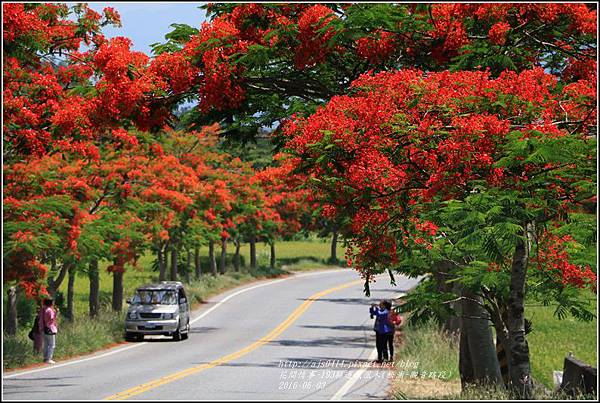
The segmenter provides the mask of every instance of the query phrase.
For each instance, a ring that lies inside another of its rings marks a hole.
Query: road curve
[[[397,286],[392,286],[384,275],[372,286],[370,299],[363,295],[363,286],[354,270],[344,269],[301,274],[282,279],[264,281],[234,289],[213,298],[194,313],[191,333],[188,340],[177,342],[161,337],[152,338],[143,343],[130,343],[86,357],[32,370],[4,373],[2,399],[11,400],[215,400],[362,399],[385,398],[388,386],[387,371],[367,365],[373,358],[374,338],[368,312],[369,304],[383,298],[389,298],[412,287],[417,280],[403,277],[396,278]],[[66,343],[59,335],[57,343]]]

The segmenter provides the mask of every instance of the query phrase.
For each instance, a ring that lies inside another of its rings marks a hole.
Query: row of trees
[[[348,258],[365,278],[365,291],[375,273],[430,274],[405,305],[415,311],[414,319],[461,317],[461,376],[465,382],[501,382],[488,323],[495,325],[498,341],[509,353],[510,387],[520,398],[532,396],[526,333],[531,329],[524,317],[524,295],[557,304],[559,317],[568,310],[579,318],[590,319],[580,288],[595,288],[595,218],[589,212],[595,204],[596,69],[596,9],[587,4],[252,4],[207,4],[208,21],[197,28],[175,23],[164,43],[154,45],[155,58],[131,50],[126,38],[104,39],[100,27],[119,20],[112,8],[101,16],[84,6],[73,7],[77,22],[66,19],[69,9],[60,5],[4,4],[5,162],[5,220],[12,232],[5,232],[5,260],[10,278],[33,290],[44,282],[46,265],[56,261],[58,273],[68,273],[71,260],[110,258],[116,274],[144,248],[153,248],[164,273],[167,253],[175,263],[202,242],[212,242],[293,231],[297,224],[278,225],[299,212],[307,194],[317,202],[323,228],[347,238],[351,247]],[[218,131],[229,140],[251,141],[260,128],[274,127],[286,152],[276,167],[254,175],[244,163],[214,149],[210,134]],[[197,100],[199,105],[176,119],[171,112],[183,100]],[[164,130],[173,121],[185,131]]]
[[[240,269],[240,246],[243,241],[250,244],[250,267],[257,268],[256,243],[264,241],[271,244],[271,265],[275,266],[275,241],[311,228],[312,201],[306,191],[293,188],[298,179],[284,162],[259,170],[222,149],[218,125],[203,126],[200,130],[173,130],[169,125],[171,110],[155,105],[165,92],[176,93],[181,83],[172,79],[176,69],[160,58],[151,60],[144,54],[130,50],[130,42],[123,37],[105,41],[100,32],[102,25],[119,23],[117,12],[107,7],[102,16],[81,4],[70,10],[79,18],[74,22],[68,19],[69,9],[64,5],[12,3],[4,5],[5,50],[4,93],[5,151],[4,156],[4,282],[10,284],[7,329],[12,334],[16,329],[14,310],[16,286],[32,299],[44,294],[55,295],[62,283],[68,280],[66,317],[73,319],[73,286],[77,272],[87,273],[90,282],[89,313],[94,317],[99,311],[99,261],[106,260],[113,277],[112,309],[121,311],[123,300],[123,274],[127,266],[135,266],[139,257],[148,252],[155,254],[159,281],[199,278],[203,271],[214,274],[226,272],[227,242],[235,244],[234,267]],[[200,246],[209,246],[209,267],[201,268]],[[215,244],[220,244],[221,256],[216,259]]]
[[[503,385],[488,324],[492,324],[509,357],[509,386],[516,396],[531,397],[532,389],[526,333],[532,329],[524,314],[525,296],[556,304],[559,318],[568,312],[584,320],[592,317],[581,288],[595,289],[595,211],[596,87],[596,10],[594,5],[578,4],[387,4],[309,5],[212,4],[206,9],[212,20],[199,30],[178,24],[156,51],[186,57],[205,74],[186,94],[199,93],[200,109],[183,117],[188,124],[220,121],[228,135],[243,139],[253,134],[256,127],[280,122],[281,143],[285,145],[298,172],[307,175],[309,187],[320,197],[324,216],[351,242],[350,261],[363,274],[367,293],[369,280],[378,272],[431,275],[410,298],[407,308],[415,311],[414,319],[461,317],[461,375],[464,383],[487,382]],[[216,97],[209,89],[221,88]]]

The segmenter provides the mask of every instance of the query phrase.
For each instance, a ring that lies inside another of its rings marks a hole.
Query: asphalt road
[[[144,343],[129,343],[92,355],[26,371],[4,373],[2,398],[9,400],[126,400],[200,400],[345,399],[370,399],[385,398],[388,391],[387,369],[372,367],[374,336],[368,310],[370,303],[396,295],[411,288],[417,280],[400,277],[396,278],[397,286],[390,286],[387,276],[381,276],[371,289],[371,298],[364,297],[362,283],[354,270],[346,269],[299,274],[283,279],[263,281],[240,287],[215,297],[192,314],[193,322],[189,339],[177,343],[161,336],[146,339]],[[58,334],[57,343],[68,343]]]

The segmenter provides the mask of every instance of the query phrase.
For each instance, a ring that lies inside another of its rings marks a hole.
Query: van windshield
[[[133,304],[152,304],[173,305],[177,304],[176,292],[169,290],[137,290],[132,301]]]

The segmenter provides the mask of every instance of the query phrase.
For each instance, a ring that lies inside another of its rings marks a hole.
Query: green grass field
[[[308,240],[280,242],[276,243],[276,256],[278,265],[287,270],[296,271],[306,269],[322,268],[324,265],[328,266],[327,261],[330,255],[330,239],[313,238]],[[262,266],[268,266],[270,257],[270,246],[262,243],[257,245],[257,256],[258,264]],[[247,263],[250,261],[249,245],[242,245],[242,255]],[[338,259],[343,259],[345,250],[339,241],[338,243],[337,254]]]
[[[533,330],[528,336],[533,376],[548,387],[553,388],[552,370],[563,370],[564,358],[570,350],[575,357],[597,368],[597,318],[590,322],[583,322],[570,317],[560,320],[553,316],[554,308],[539,306],[526,306],[526,317],[533,321]],[[597,303],[595,296],[591,296],[593,311],[596,311]]]
[[[506,392],[489,390],[471,390],[463,393],[455,390],[460,389],[458,366],[459,349],[458,340],[442,333],[436,326],[428,325],[417,327],[406,326],[403,330],[402,343],[398,343],[396,363],[400,360],[418,362],[417,372],[424,373],[435,371],[447,374],[447,378],[438,380],[401,379],[394,383],[391,395],[398,399],[412,398],[427,399],[435,399],[441,396],[435,392],[446,391],[444,399],[463,399],[467,400],[490,399],[508,399]],[[552,374],[554,370],[563,370],[564,359],[570,350],[578,360],[579,359],[597,368],[597,318],[590,322],[583,322],[571,317],[560,320],[553,315],[554,307],[529,304],[526,308],[526,318],[533,320],[533,330],[528,337],[533,378],[550,390],[554,389]],[[557,396],[548,396],[540,389],[537,393],[538,398],[557,398]],[[597,303],[594,295],[590,295],[592,311],[596,311]],[[397,372],[403,369],[397,367]]]

